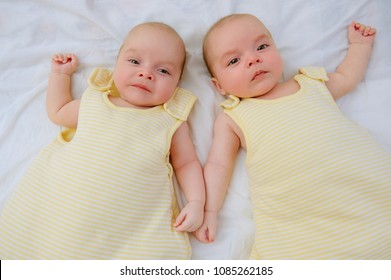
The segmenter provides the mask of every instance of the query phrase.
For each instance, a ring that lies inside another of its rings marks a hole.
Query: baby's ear
[[[211,78],[212,83],[219,93],[224,96],[227,95],[226,91],[222,88],[219,82],[216,78],[212,77],[214,78]]]

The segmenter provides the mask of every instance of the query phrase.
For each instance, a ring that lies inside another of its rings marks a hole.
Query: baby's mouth
[[[132,85],[132,86],[147,92],[151,92],[149,88],[145,85],[141,84],[136,84]]]
[[[256,71],[252,79],[252,81],[256,79],[262,78],[263,77],[265,73],[267,73],[266,71],[258,70],[260,71]]]

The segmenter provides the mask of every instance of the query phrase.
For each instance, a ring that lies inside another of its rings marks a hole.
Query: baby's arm
[[[172,140],[170,153],[172,165],[179,184],[186,197],[187,203],[178,216],[174,224],[175,229],[178,231],[184,231],[193,232],[202,224],[204,215],[205,195],[205,186],[202,167],[200,162],[196,154],[190,134],[190,130],[187,122],[184,122],[177,130],[174,135]]]
[[[335,100],[341,97],[354,89],[363,78],[365,74],[372,50],[372,46],[375,38],[376,30],[370,26],[366,26],[356,22],[352,22],[349,26],[348,31],[348,37],[350,45],[345,58],[334,73],[328,73],[329,80],[326,84]]]
[[[200,228],[195,233],[196,238],[203,242],[213,242],[216,236],[217,220],[218,212],[222,207],[226,192],[230,182],[237,154],[241,144],[240,139],[233,128],[233,121],[226,114],[221,113],[216,120],[214,127],[213,141],[204,170],[206,186],[206,201],[204,222]]]
[[[47,112],[50,119],[55,123],[66,127],[73,128],[77,127],[78,115],[80,104],[80,100],[76,99],[73,99],[71,92],[71,76],[76,70],[78,63],[77,57],[73,54],[57,54],[52,57],[51,68],[51,74],[50,74],[47,92],[46,103]]]

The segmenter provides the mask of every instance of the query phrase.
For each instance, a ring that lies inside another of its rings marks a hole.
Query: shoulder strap
[[[227,99],[222,102],[220,104],[223,109],[231,109],[237,106],[240,102],[240,98],[237,97],[233,95],[229,95]]]
[[[104,68],[100,68],[96,68],[95,67],[89,77],[88,82],[90,88],[103,92],[110,91],[110,95],[111,94],[115,96],[118,96],[118,94],[114,84],[113,78],[112,71],[109,70]]]
[[[299,73],[304,75],[312,79],[322,81],[322,82],[327,81],[329,80],[326,70],[322,67],[317,67],[311,66],[309,67],[303,67],[299,69]]]
[[[183,88],[177,87],[174,94],[171,98],[170,100],[163,104],[163,107],[165,111],[166,111],[172,116],[182,121],[186,121],[188,117],[193,106],[197,99],[193,94]]]

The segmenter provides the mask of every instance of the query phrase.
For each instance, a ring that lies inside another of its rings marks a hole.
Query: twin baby
[[[71,92],[71,77],[79,64],[74,54],[58,54],[53,57],[47,95],[47,112],[52,121],[67,128],[40,153],[5,206],[0,217],[0,259],[190,259],[191,253],[187,232],[192,232],[198,240],[208,243],[215,241],[218,213],[224,200],[239,149],[244,148],[247,153],[246,161],[255,227],[255,239],[250,259],[390,259],[391,253],[391,156],[372,139],[367,132],[343,116],[336,105],[335,100],[353,90],[364,77],[370,57],[376,32],[375,28],[354,22],[348,26],[349,47],[345,57],[334,73],[328,73],[321,67],[300,68],[296,77],[282,82],[283,62],[270,32],[257,17],[247,14],[233,14],[218,21],[208,30],[203,43],[203,54],[214,88],[227,99],[221,104],[223,110],[215,120],[212,146],[206,163],[203,168],[194,149],[187,119],[196,99],[190,92],[178,87],[186,59],[185,43],[169,25],[155,22],[141,24],[130,30],[119,51],[114,71],[96,68],[90,76],[89,85],[81,99],[73,99]],[[173,172],[188,202],[181,210],[178,205],[172,181]]]

